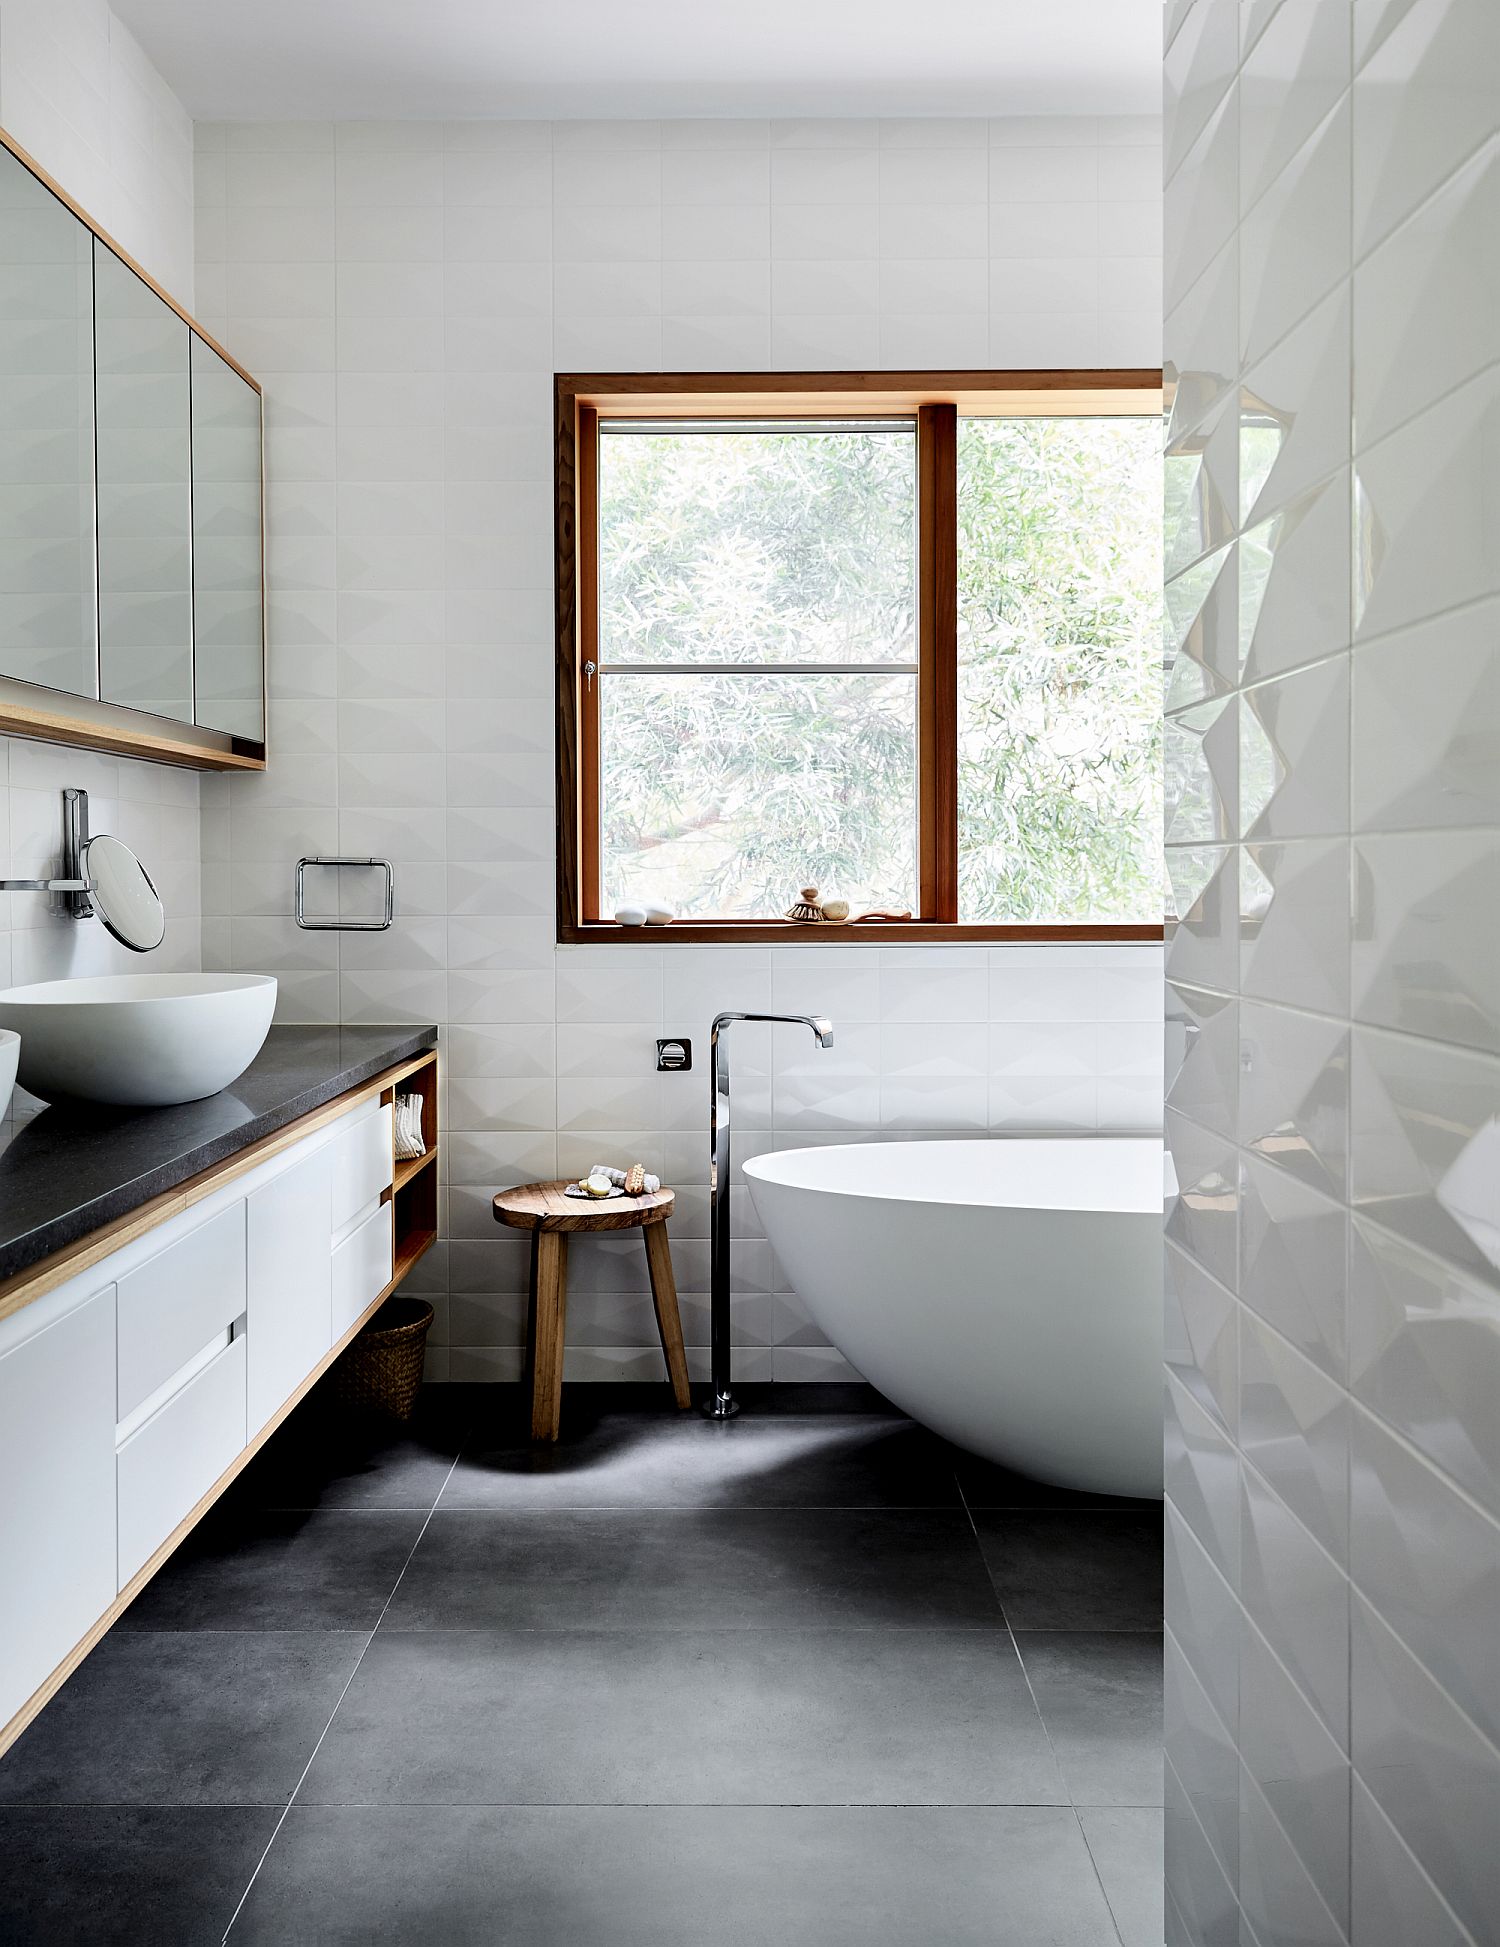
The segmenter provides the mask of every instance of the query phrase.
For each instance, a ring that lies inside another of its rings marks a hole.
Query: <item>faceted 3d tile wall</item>
[[[1500,1905],[1500,866],[1500,13],[1489,0],[1192,0],[1167,8],[1166,251],[1168,454],[1168,1127],[1180,1188],[1167,1222],[1167,1939],[1184,1947],[1495,1942]]]

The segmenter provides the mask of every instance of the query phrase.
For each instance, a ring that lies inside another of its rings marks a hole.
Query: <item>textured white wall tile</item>
[[[516,1376],[520,1273],[498,1250],[486,1198],[495,1185],[573,1169],[629,1148],[679,1185],[679,1270],[691,1332],[703,1336],[707,1203],[703,1092],[709,1018],[723,1006],[829,1012],[836,1045],[818,1052],[801,1032],[734,1031],[738,1155],[762,1145],[1000,1129],[1158,1128],[1160,1115],[1159,950],[1067,948],[926,955],[891,950],[551,948],[551,372],[555,369],[822,367],[1151,362],[1159,347],[1159,131],[1150,120],[1005,122],[418,125],[311,131],[304,145],[202,130],[204,206],[226,214],[203,233],[231,344],[242,331],[271,357],[269,458],[280,547],[272,589],[273,689],[286,718],[287,803],[242,793],[214,840],[230,857],[222,953],[236,954],[236,926],[277,922],[278,861],[305,837],[398,860],[399,932],[311,958],[283,931],[237,938],[239,952],[289,961],[283,1011],[325,1018],[428,1009],[443,1022],[448,1068],[449,1256],[429,1273],[445,1303],[443,1368],[450,1378]],[[767,1302],[740,1330],[760,1361],[744,1377],[850,1376],[795,1311],[772,1312],[754,1210],[740,1184],[731,1203],[748,1295]],[[579,1317],[577,1357],[598,1375],[656,1374],[659,1364],[638,1277],[625,1310]],[[655,1037],[687,1033],[695,1042],[690,1076],[655,1074]]]
[[[1494,1644],[1473,1628],[1495,1574],[1500,1472],[1492,1407],[1500,1345],[1493,1130],[1500,1106],[1491,936],[1497,831],[1494,523],[1480,518],[1494,464],[1493,87],[1500,15],[1465,0],[1343,8],[1194,0],[1169,19],[1166,371],[1175,379],[1174,450],[1207,449],[1230,389],[1239,386],[1237,490],[1218,495],[1234,539],[1171,584],[1171,708],[1189,731],[1239,689],[1239,847],[1172,846],[1168,860],[1181,919],[1167,955],[1181,998],[1168,1028],[1196,1034],[1179,1080],[1192,1121],[1168,1120],[1184,1194],[1168,1226],[1217,1279],[1184,1288],[1177,1252],[1169,1324],[1168,1533],[1197,1533],[1230,1584],[1190,1580],[1168,1563],[1167,1626],[1195,1669],[1211,1663],[1244,1768],[1236,1846],[1208,1870],[1215,1810],[1193,1721],[1168,1724],[1169,1806],[1167,1860],[1168,1939],[1468,1940],[1495,1903],[1493,1849],[1475,1828],[1500,1806],[1492,1708]],[[1210,1042],[1239,995],[1238,1197],[1205,1130],[1229,1089]],[[1221,1453],[1191,1410],[1224,1383],[1224,1309],[1238,1309],[1238,1418]],[[1205,1489],[1204,1454],[1243,1475],[1237,1571]],[[1235,207],[1208,166],[1215,132],[1238,117]],[[1237,1202],[1235,1251],[1214,1236]],[[1201,1301],[1194,1338],[1182,1289]]]

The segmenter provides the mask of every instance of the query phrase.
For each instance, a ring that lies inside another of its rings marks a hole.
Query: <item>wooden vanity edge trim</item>
[[[325,1373],[403,1279],[422,1252],[417,1252],[399,1271],[324,1356],[265,1425],[167,1537],[75,1647],[71,1650],[0,1731],[0,1757],[4,1754],[75,1671],[200,1520]]]
[[[432,1063],[438,1051],[430,1048],[387,1069],[158,1196],[69,1246],[0,1282],[0,1322],[9,1317],[151,1229],[167,1221],[234,1180],[367,1100],[376,1100],[399,1081]]]
[[[140,732],[57,711],[41,710],[7,702],[0,704],[0,734],[59,743],[153,761],[172,762],[188,769],[265,771],[266,758],[195,741],[189,736],[180,738],[144,731]]]

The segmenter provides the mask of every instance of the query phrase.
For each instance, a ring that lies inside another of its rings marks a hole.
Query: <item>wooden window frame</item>
[[[557,936],[559,943],[613,942],[881,944],[911,942],[1161,941],[1161,924],[1033,922],[965,923],[958,920],[957,713],[957,421],[959,414],[1064,416],[1139,415],[1161,411],[1160,369],[827,373],[558,374],[555,378],[557,801]],[[580,536],[598,536],[598,421],[604,417],[813,416],[820,413],[840,416],[912,414],[918,427],[918,913],[910,922],[796,923],[776,918],[674,921],[666,927],[624,928],[599,912],[599,684],[585,673],[598,663],[598,545],[580,546]]]

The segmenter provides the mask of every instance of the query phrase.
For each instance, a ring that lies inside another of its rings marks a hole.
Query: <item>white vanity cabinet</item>
[[[34,1712],[45,1687],[134,1590],[137,1578],[225,1483],[245,1455],[393,1280],[393,1162],[390,1106],[367,1094],[344,1113],[248,1168],[230,1160],[221,1183],[199,1184],[183,1205],[67,1282],[48,1288],[0,1320],[0,1750]]]
[[[0,1727],[19,1710],[114,1600],[116,1589],[115,1430],[116,1330],[114,1285],[92,1271],[51,1291],[0,1326]]]

